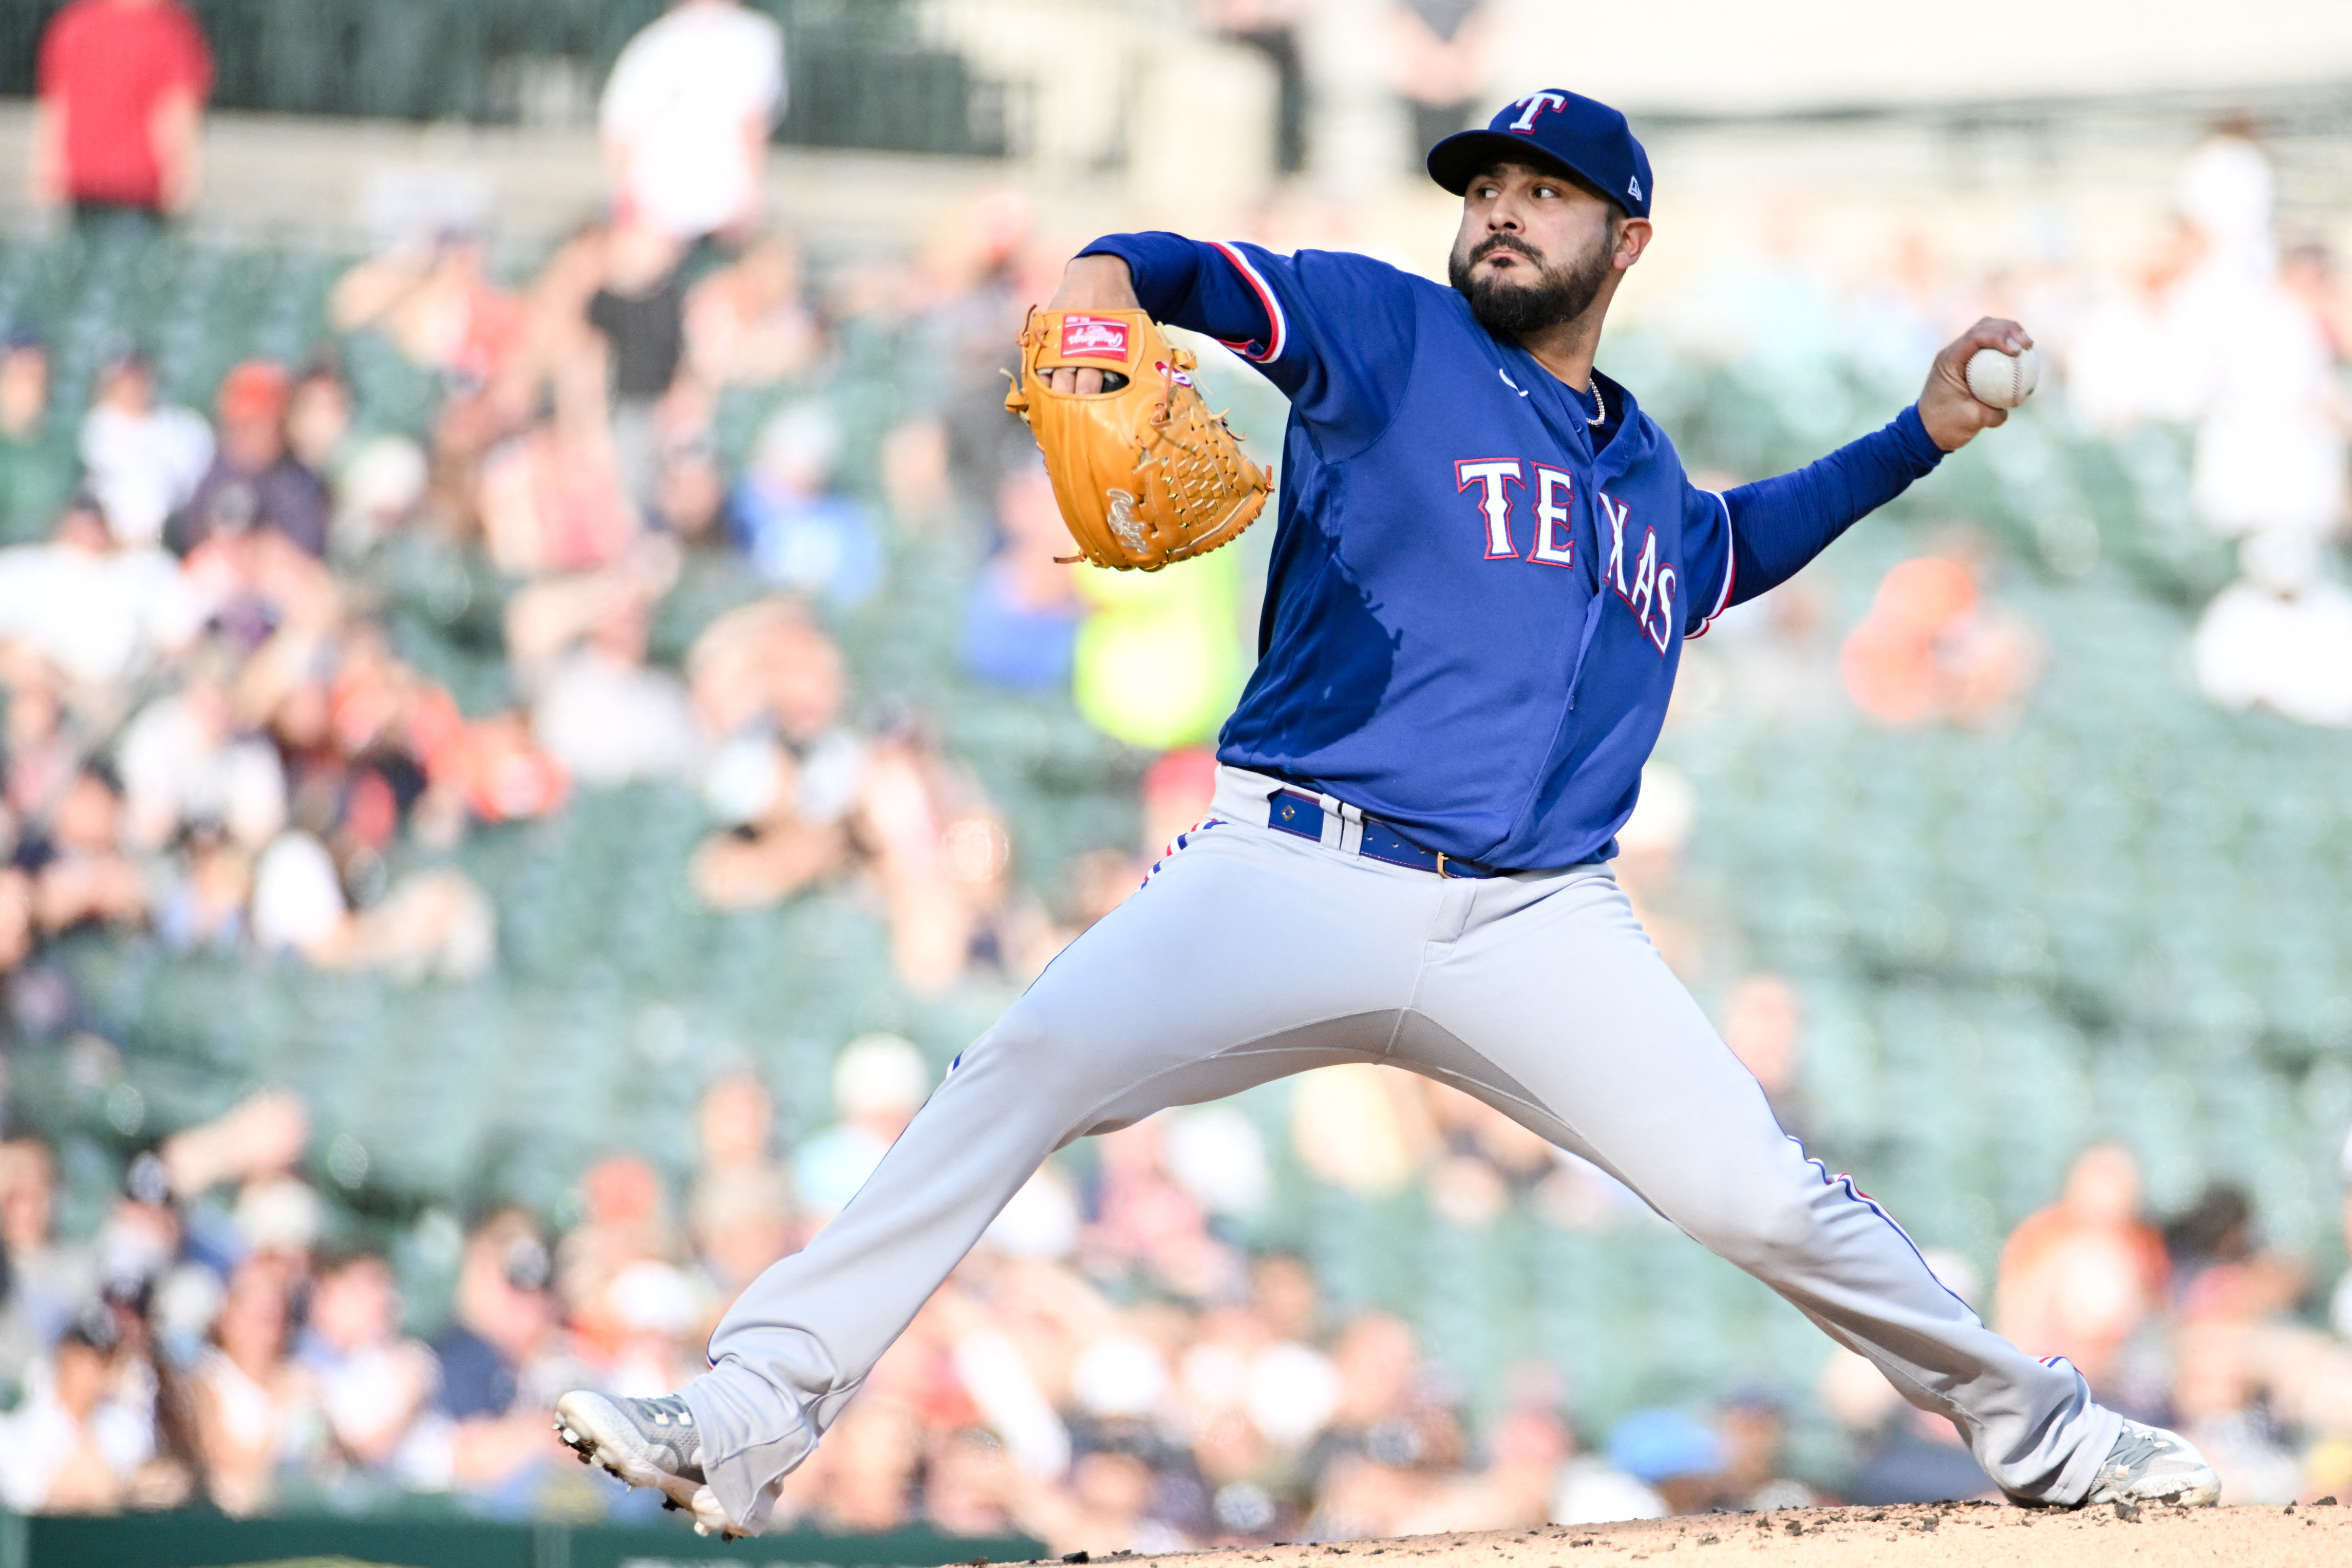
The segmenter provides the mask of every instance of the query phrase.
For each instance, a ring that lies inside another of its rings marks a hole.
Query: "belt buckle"
[[[1435,873],[1442,879],[1448,880],[1454,879],[1446,868],[1447,855],[1443,852],[1435,852],[1436,857]]]

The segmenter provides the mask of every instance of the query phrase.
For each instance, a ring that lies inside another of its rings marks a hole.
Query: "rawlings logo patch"
[[[1075,314],[1065,315],[1060,325],[1059,354],[1066,359],[1101,359],[1123,362],[1129,358],[1129,325],[1125,320]]]

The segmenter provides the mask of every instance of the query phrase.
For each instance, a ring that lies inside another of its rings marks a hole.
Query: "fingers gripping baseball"
[[[1918,402],[1919,415],[1931,439],[1945,452],[1957,451],[1982,430],[2000,426],[2008,417],[2008,409],[1988,405],[1970,391],[1968,374],[1969,361],[1984,350],[2013,357],[2032,347],[2032,337],[2017,321],[1986,317],[1941,350],[1934,361]]]

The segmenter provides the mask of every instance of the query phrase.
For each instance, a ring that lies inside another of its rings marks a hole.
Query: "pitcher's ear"
[[[1622,217],[1618,220],[1612,260],[1620,269],[1629,268],[1639,260],[1654,235],[1650,219],[1635,217]]]

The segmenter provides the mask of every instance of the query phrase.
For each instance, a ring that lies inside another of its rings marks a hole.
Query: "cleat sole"
[[[561,1411],[556,1432],[584,1463],[596,1463],[629,1488],[642,1487],[663,1493],[666,1508],[688,1512],[695,1519],[697,1533],[730,1540],[740,1538],[706,1483],[664,1471],[637,1457],[620,1442],[601,1440],[596,1431],[596,1407],[592,1402],[574,1411]]]

